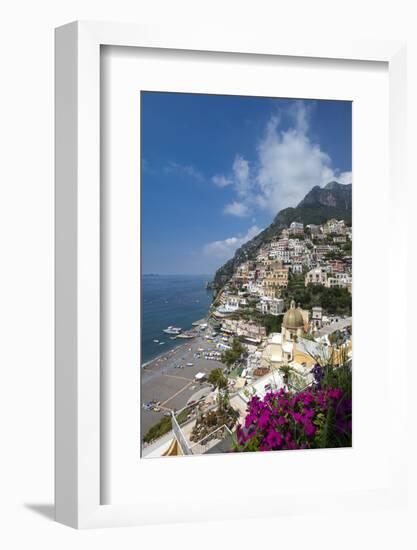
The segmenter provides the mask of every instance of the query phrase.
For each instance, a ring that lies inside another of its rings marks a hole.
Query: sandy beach
[[[196,358],[195,354],[200,347],[206,350],[216,350],[215,344],[208,341],[203,334],[187,341],[179,346],[157,357],[148,363],[141,369],[141,430],[142,436],[169,410],[178,410],[184,407],[189,399],[206,384],[195,382],[194,377],[199,372],[208,373],[215,368],[224,367],[221,362],[207,359],[203,357]],[[143,409],[142,404],[154,400],[161,402],[160,412]],[[186,366],[187,363],[193,363],[193,366]],[[177,368],[178,364],[184,368]]]

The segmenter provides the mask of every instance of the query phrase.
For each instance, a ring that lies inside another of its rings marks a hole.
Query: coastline
[[[164,332],[168,324],[178,327],[182,327],[183,332],[198,330],[197,323],[206,318],[212,303],[212,293],[204,288],[207,276],[185,276],[163,275],[156,277],[144,277],[142,283],[142,293],[141,302],[142,306],[141,317],[142,322],[140,331],[141,341],[141,354],[140,359],[141,365],[149,365],[150,362],[169,351],[181,345],[181,340],[171,339],[173,335]]]
[[[200,329],[200,325],[209,323],[212,295],[203,290],[202,295],[200,278],[194,282],[194,289],[190,298],[188,282],[169,279],[166,286],[162,285],[159,277],[150,277],[148,281],[159,281],[152,289],[153,295],[148,295],[145,304],[156,304],[159,317],[157,324],[154,316],[151,324],[147,324],[147,312],[153,313],[152,308],[142,312],[142,322],[146,322],[146,344],[144,340],[143,327],[141,338],[141,362],[139,367],[141,440],[151,427],[172,410],[177,411],[185,407],[194,394],[207,384],[196,381],[195,376],[200,372],[208,373],[215,368],[222,367],[222,362],[205,358],[200,352],[201,348],[208,351],[217,349],[215,343],[205,337],[211,330]],[[194,338],[186,339],[182,338],[170,340],[166,333],[161,339],[161,332],[166,325],[161,323],[169,323],[183,328],[183,333],[195,334]],[[172,299],[169,293],[175,293],[176,298]],[[165,341],[165,346],[161,345],[160,341]],[[169,286],[176,283],[175,288]],[[152,342],[157,338],[159,342]]]
[[[206,339],[205,333],[201,332],[193,339],[183,343],[169,351],[159,355],[140,369],[140,379],[141,391],[140,395],[141,407],[140,417],[141,429],[141,437],[166,414],[173,410],[177,411],[185,407],[194,394],[207,384],[196,381],[195,377],[197,373],[202,372],[208,373],[215,368],[224,367],[221,361],[208,359],[199,353],[200,347],[208,351],[217,350],[215,343]],[[157,410],[148,410],[145,405],[150,402],[158,403]]]
[[[179,339],[179,343],[170,349],[159,354],[154,357],[143,363],[141,361],[141,369],[145,369],[154,362],[157,362],[161,360],[165,357],[167,357],[175,351],[182,347],[189,347],[190,343],[195,341],[198,338],[202,336],[201,332],[195,335],[195,337],[187,339]],[[209,316],[207,313],[207,316],[192,323],[192,328],[189,330],[198,330],[199,325],[206,323],[208,323]]]
[[[178,350],[183,347],[185,348],[187,346],[186,342],[184,342],[179,344],[171,349],[163,352],[151,359],[141,364],[141,369],[145,370],[150,366],[152,366],[152,363],[156,363],[159,362],[165,358],[168,358],[174,352]],[[194,341],[198,336],[192,340]]]

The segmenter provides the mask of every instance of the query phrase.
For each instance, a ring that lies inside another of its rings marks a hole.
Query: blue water
[[[175,347],[184,343],[184,340],[171,340],[169,335],[161,331],[171,325],[180,327],[184,330],[190,329],[193,322],[203,318],[207,313],[212,300],[212,292],[205,289],[206,282],[212,279],[209,275],[163,275],[149,276],[143,275],[142,280],[142,328],[141,332],[142,356],[142,364]],[[162,346],[153,342],[154,339],[165,342]]]

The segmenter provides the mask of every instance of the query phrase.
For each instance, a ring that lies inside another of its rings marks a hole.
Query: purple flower
[[[294,419],[297,423],[301,423],[302,419],[303,418],[301,414],[297,412],[293,412],[295,413],[292,413],[292,415]]]
[[[265,439],[266,444],[270,446],[270,448],[276,448],[280,446],[282,441],[282,437],[280,432],[270,429]]]
[[[310,422],[312,421],[305,421],[304,424],[304,431],[307,437],[310,437],[314,435],[316,431],[316,429],[312,423]]]
[[[330,389],[328,392],[329,397],[335,400],[339,400],[342,395],[342,392],[339,387],[334,389]]]
[[[260,430],[264,430],[267,426],[269,422],[271,414],[269,410],[265,409],[261,414],[258,421],[258,426]]]
[[[262,400],[258,396],[254,396],[248,404],[247,414],[243,426],[239,426],[237,430],[237,442],[243,451],[251,439],[253,448],[257,448],[262,451],[285,449],[298,449],[311,448],[319,443],[313,438],[321,428],[327,417],[329,409],[333,410],[335,417],[335,421],[331,429],[348,442],[351,431],[352,404],[350,399],[343,398],[343,393],[340,388],[334,388],[327,390],[320,389],[316,384],[303,391],[295,394],[283,387],[277,392],[269,391]],[[258,444],[254,445],[255,440]]]
[[[245,422],[245,427],[248,428],[256,421],[256,415],[252,413],[251,413],[246,417]]]

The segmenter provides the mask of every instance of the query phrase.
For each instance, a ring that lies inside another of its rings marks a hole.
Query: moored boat
[[[165,329],[163,329],[163,332],[168,334],[179,335],[182,329],[178,327],[173,326],[169,326]]]

